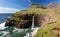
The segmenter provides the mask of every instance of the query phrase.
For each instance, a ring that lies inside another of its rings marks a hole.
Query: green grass
[[[60,23],[54,23],[52,24],[47,24],[47,26],[38,30],[38,31],[34,37],[59,37],[55,34],[54,34],[52,29],[55,28],[60,28]]]
[[[27,8],[29,9],[19,11],[14,14],[15,16],[25,14],[44,14],[48,13],[54,9],[47,9],[35,8]]]
[[[19,21],[21,18],[18,16],[23,16],[25,14],[35,14],[33,15],[42,14],[46,14],[50,13],[53,9],[48,9],[36,8],[27,8],[29,9],[19,11],[15,13],[14,14],[14,19],[15,21]]]

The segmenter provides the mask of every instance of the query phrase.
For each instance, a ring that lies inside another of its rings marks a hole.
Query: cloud
[[[0,6],[0,10],[12,10],[16,11],[20,9],[9,8],[1,7]]]
[[[0,13],[14,13],[20,10],[20,9],[9,8],[1,7],[0,8]]]

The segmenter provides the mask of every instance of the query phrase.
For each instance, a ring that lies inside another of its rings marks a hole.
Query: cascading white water
[[[39,27],[36,27],[35,29],[34,24],[34,17],[33,15],[32,21],[32,25],[31,30],[33,30],[31,33],[31,37],[33,37],[36,33],[38,31]]]
[[[34,15],[32,18],[32,23],[31,30],[34,30]],[[30,33],[30,37],[33,37],[32,32]]]
[[[35,28],[34,27],[34,15],[32,19],[32,24],[31,29]]]
[[[33,31],[29,33],[26,33],[28,34],[24,37],[33,37],[32,33],[33,33],[34,29],[34,15],[32,18],[32,25],[30,30],[33,30]]]

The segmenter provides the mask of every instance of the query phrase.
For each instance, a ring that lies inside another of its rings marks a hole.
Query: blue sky
[[[33,2],[38,3],[42,5],[48,5],[50,3],[55,2],[60,3],[60,0],[0,0],[0,13],[13,13],[22,9],[27,9],[30,5],[31,7],[31,3],[35,3]]]

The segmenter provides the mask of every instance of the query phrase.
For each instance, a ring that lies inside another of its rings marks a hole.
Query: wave
[[[5,27],[5,23],[6,22],[0,24],[0,30],[6,29],[8,27]]]

